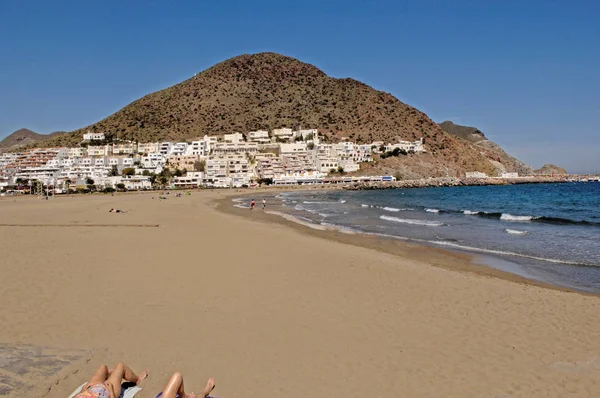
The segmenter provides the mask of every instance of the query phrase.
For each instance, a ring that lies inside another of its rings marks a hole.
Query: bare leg
[[[215,381],[213,377],[212,377],[208,379],[208,380],[202,395],[203,398],[208,396],[210,393],[215,387]]]
[[[176,398],[178,394],[182,398],[186,396],[184,389],[183,377],[181,373],[177,372],[172,375],[172,376],[164,389],[162,393],[162,398]]]
[[[167,384],[164,390],[163,390],[161,398],[175,398],[178,396],[182,398],[206,398],[215,387],[214,378],[210,378],[207,382],[206,386],[202,394],[198,395],[193,393],[187,394],[185,393],[184,386],[183,377],[181,373],[175,372]]]
[[[132,382],[138,384],[147,377],[147,372],[143,371],[138,377],[126,364],[120,362],[116,364],[107,380],[106,379],[106,384],[110,386],[116,398],[119,396],[121,391],[121,383],[124,378],[127,382]]]
[[[105,382],[109,376],[109,371],[106,365],[101,365],[96,371],[93,376],[89,379],[88,383],[84,386],[84,390],[90,386],[97,384],[100,384]]]

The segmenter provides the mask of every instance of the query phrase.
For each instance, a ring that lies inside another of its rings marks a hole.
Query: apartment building
[[[315,145],[319,143],[318,130],[316,129],[302,129],[295,132],[295,137],[300,137],[305,141],[309,142],[313,142]]]
[[[163,155],[167,156],[171,154],[171,148],[173,145],[173,143],[169,142],[163,142],[159,144],[159,150],[158,152]]]
[[[199,159],[199,155],[172,155],[167,158],[168,159],[167,164],[172,169],[177,169],[191,171],[195,169],[194,165]]]
[[[294,153],[287,153],[281,154],[282,163],[286,174],[292,174],[303,173],[315,170],[314,162],[311,155],[306,152],[296,152]]]
[[[259,178],[275,178],[276,175],[284,174],[284,168],[282,158],[272,153],[263,153],[256,156],[255,160],[256,160],[255,172]]]
[[[175,177],[173,181],[173,187],[183,189],[188,188],[197,188],[201,186],[204,178],[204,172],[188,172],[185,176]]]
[[[258,153],[258,144],[253,142],[226,143],[222,142],[219,142],[214,145],[212,152],[215,156],[216,155],[238,154],[242,155],[246,154],[251,155]]]
[[[223,137],[223,142],[230,143],[239,143],[244,141],[244,137],[243,136],[241,133],[233,133],[229,134],[224,134]]]
[[[291,141],[294,137],[295,135],[291,128],[280,128],[278,129],[273,129],[272,134],[274,139],[278,141]]]
[[[424,148],[423,137],[419,140],[411,142],[407,141],[399,141],[398,143],[386,145],[385,147],[386,151],[392,151],[397,148],[403,150],[407,152],[424,152]]]
[[[205,167],[205,178],[214,179],[218,178],[227,177],[227,159],[224,157],[211,157],[207,159]]]
[[[68,152],[67,156],[70,158],[76,158],[83,157],[87,155],[87,149],[82,147],[77,147],[73,148],[68,148]]]
[[[158,142],[154,142],[152,143],[138,143],[137,146],[137,153],[148,155],[146,154],[155,154],[159,153],[159,144]]]
[[[138,152],[135,144],[132,142],[127,142],[125,143],[117,143],[112,145],[112,154],[117,155],[132,155]]]
[[[109,148],[108,144],[103,146],[88,146],[87,151],[87,156],[107,156],[109,153]]]
[[[105,134],[103,133],[99,133],[90,132],[83,134],[83,141],[89,142],[90,141],[100,141],[105,139]]]
[[[228,177],[231,178],[231,185],[234,187],[240,187],[244,185],[249,185],[251,181],[254,176],[254,172],[246,157],[239,155],[237,156],[233,156],[227,157],[227,169]]]
[[[283,143],[279,144],[281,154],[293,153],[302,152],[306,152],[307,150],[307,144],[304,142],[298,142],[294,143]]]
[[[269,132],[264,130],[258,130],[256,131],[252,131],[248,133],[248,140],[249,142],[253,142],[261,144],[266,144],[271,142],[271,139],[269,135]]]
[[[186,155],[188,155],[207,156],[208,154],[208,145],[207,141],[203,140],[198,140],[196,141],[192,141],[188,146],[186,151]]]
[[[318,171],[325,174],[330,173],[331,170],[336,170],[340,166],[339,161],[337,158],[331,157],[327,157],[329,158],[318,158],[316,162],[316,167],[317,171]]]

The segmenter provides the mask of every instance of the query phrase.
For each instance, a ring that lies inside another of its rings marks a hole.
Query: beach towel
[[[134,398],[137,393],[143,389],[132,383],[127,382],[122,384],[121,392],[118,398]],[[87,383],[84,383],[78,387],[68,398],[72,398],[76,395],[81,392],[83,388]]]

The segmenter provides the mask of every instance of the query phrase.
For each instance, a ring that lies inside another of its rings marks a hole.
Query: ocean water
[[[600,293],[600,183],[542,184],[499,186],[401,189],[372,191],[299,191],[255,198],[260,210],[262,197],[267,199],[268,211],[280,212],[300,222],[316,227],[333,227],[341,230],[374,234],[416,241],[431,245],[475,254],[478,262],[529,278],[579,290]],[[246,206],[238,198],[237,206]]]

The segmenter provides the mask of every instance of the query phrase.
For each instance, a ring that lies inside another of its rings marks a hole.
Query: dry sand
[[[65,397],[100,364],[124,361],[139,371],[146,367],[150,375],[139,398],[154,397],[173,371],[182,371],[189,390],[199,391],[210,375],[217,379],[216,395],[228,397],[270,396],[297,397],[393,396],[414,397],[600,397],[600,298],[524,284],[488,276],[431,266],[468,261],[449,254],[399,242],[400,251],[367,249],[352,242],[270,221],[256,210],[250,219],[217,211],[215,200],[228,194],[214,191],[160,201],[147,194],[55,198],[47,201],[30,198],[0,198],[0,366],[0,393],[10,397]],[[381,249],[391,244],[372,239],[363,244]],[[126,214],[107,213],[111,207],[127,210]],[[403,252],[421,255],[401,256]]]

